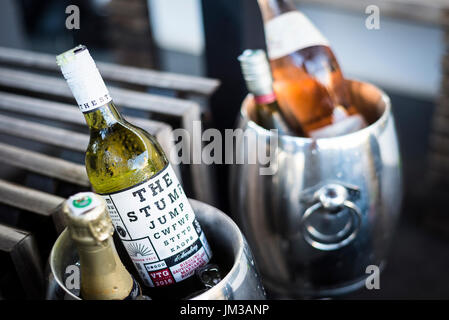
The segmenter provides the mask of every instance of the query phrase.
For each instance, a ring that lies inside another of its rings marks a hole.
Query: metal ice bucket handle
[[[358,191],[356,187],[351,187],[336,183],[328,183],[321,187],[313,194],[312,199],[315,203],[306,209],[300,220],[300,229],[305,241],[318,250],[326,251],[337,250],[351,243],[356,237],[360,229],[362,218],[362,212],[354,202],[350,201],[348,189],[354,191]],[[343,208],[347,208],[351,214],[351,217],[343,228],[333,234],[325,234],[317,230],[315,227],[308,223],[312,215],[317,214],[324,214],[318,212],[323,210],[327,213],[332,214],[338,214]]]

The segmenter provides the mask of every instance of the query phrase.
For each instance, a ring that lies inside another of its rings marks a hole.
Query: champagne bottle
[[[80,45],[58,56],[57,62],[81,110],[90,129],[90,139],[85,158],[87,174],[94,190],[106,200],[108,213],[123,244],[145,285],[149,287],[163,287],[182,282],[187,285],[196,268],[206,265],[210,261],[212,254],[204,233],[195,217],[193,210],[182,188],[161,147],[153,136],[126,121],[117,110],[94,62],[85,46]]]
[[[118,255],[112,240],[112,235],[114,231],[111,221],[106,211],[106,203],[101,197],[90,192],[84,192],[72,196],[64,203],[63,212],[67,222],[69,233],[75,244],[80,258],[81,280],[81,298],[88,300],[113,300],[136,299],[141,295],[141,290],[139,285],[125,268]]]
[[[327,40],[305,15],[298,11],[290,0],[258,0],[264,22],[266,42],[274,80],[274,89],[278,98],[280,106],[285,114],[299,122],[307,135],[313,138],[319,138],[346,134],[363,128],[366,124],[363,118],[352,103],[350,93],[343,77],[342,71],[331,49]]]
[[[255,109],[256,123],[268,130],[273,129],[277,129],[279,135],[303,135],[301,128],[293,119],[290,123],[297,126],[293,128],[288,124],[279,106],[273,90],[271,73],[269,64],[267,60],[264,50],[245,50],[238,58],[241,64],[241,69],[249,91],[254,95],[254,99],[256,104]]]

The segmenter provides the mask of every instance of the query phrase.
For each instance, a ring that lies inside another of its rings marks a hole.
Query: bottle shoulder
[[[115,192],[132,186],[149,179],[167,165],[168,161],[164,153],[156,139],[148,133],[142,129],[125,122],[119,122],[103,130],[96,132],[91,132],[90,142],[86,152],[86,169],[92,185],[95,191],[99,193]]]

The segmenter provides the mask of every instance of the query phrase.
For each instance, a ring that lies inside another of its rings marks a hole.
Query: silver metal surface
[[[275,296],[289,298],[317,296],[331,296],[355,290],[364,285],[367,265],[377,265],[382,269],[385,262],[389,245],[400,210],[402,195],[401,165],[394,121],[388,96],[373,85],[355,81],[348,81],[354,103],[370,125],[357,132],[337,137],[313,140],[308,138],[279,136],[275,150],[270,150],[273,155],[271,166],[274,170],[272,175],[261,175],[259,169],[267,165],[251,164],[232,165],[230,177],[232,213],[250,243],[266,289]],[[270,148],[269,141],[273,134],[250,120],[255,111],[252,97],[248,96],[243,103],[237,127],[252,132]],[[243,142],[236,145],[236,154],[243,153],[245,159],[251,158]]]
[[[336,250],[347,245],[355,239],[360,228],[363,217],[361,212],[357,205],[348,200],[349,195],[347,189],[342,185],[335,183],[331,183],[322,187],[314,194],[314,199],[319,201],[308,208],[307,208],[301,218],[301,223],[300,230],[308,243],[315,248],[325,251]],[[344,209],[348,209],[353,216],[348,219],[344,227],[337,232],[330,234],[325,234],[317,230],[309,221],[312,214],[323,214],[318,212],[323,210],[328,213],[337,214]]]
[[[194,200],[190,199],[190,202],[212,248],[214,255],[218,255],[226,257],[232,267],[225,277],[216,285],[207,291],[193,298],[195,300],[226,300],[257,299],[265,299],[265,292],[253,258],[250,250],[244,237],[235,223],[226,215],[219,210],[207,204]],[[77,296],[73,294],[64,286],[64,277],[67,266],[76,264],[78,258],[74,244],[66,230],[59,237],[54,245],[49,258],[50,270],[47,280],[47,288],[46,299],[71,299],[80,300]]]

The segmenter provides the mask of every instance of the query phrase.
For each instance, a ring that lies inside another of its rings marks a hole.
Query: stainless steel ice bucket
[[[218,300],[265,299],[265,292],[252,255],[247,243],[239,228],[229,217],[219,210],[202,202],[190,199],[191,204],[215,255],[220,255],[230,262],[231,268],[222,281],[207,291],[193,298],[195,300]],[[76,264],[78,257],[74,244],[66,230],[59,237],[53,247],[50,255],[46,299],[71,299],[80,300],[65,285],[64,277],[67,266]]]
[[[314,140],[307,138],[280,136],[272,153],[270,175],[262,175],[259,169],[268,167],[262,164],[232,164],[230,179],[232,212],[250,244],[267,291],[277,297],[291,298],[331,296],[352,291],[363,286],[367,277],[375,268],[366,270],[371,264],[382,269],[386,261],[387,252],[400,210],[402,193],[401,165],[397,139],[390,101],[386,94],[371,84],[348,80],[353,100],[360,111],[371,124],[364,129],[344,136]],[[271,133],[251,121],[254,105],[252,97],[248,96],[243,103],[237,127],[253,132],[268,150]],[[249,157],[247,147],[241,139],[236,145],[235,153]]]

